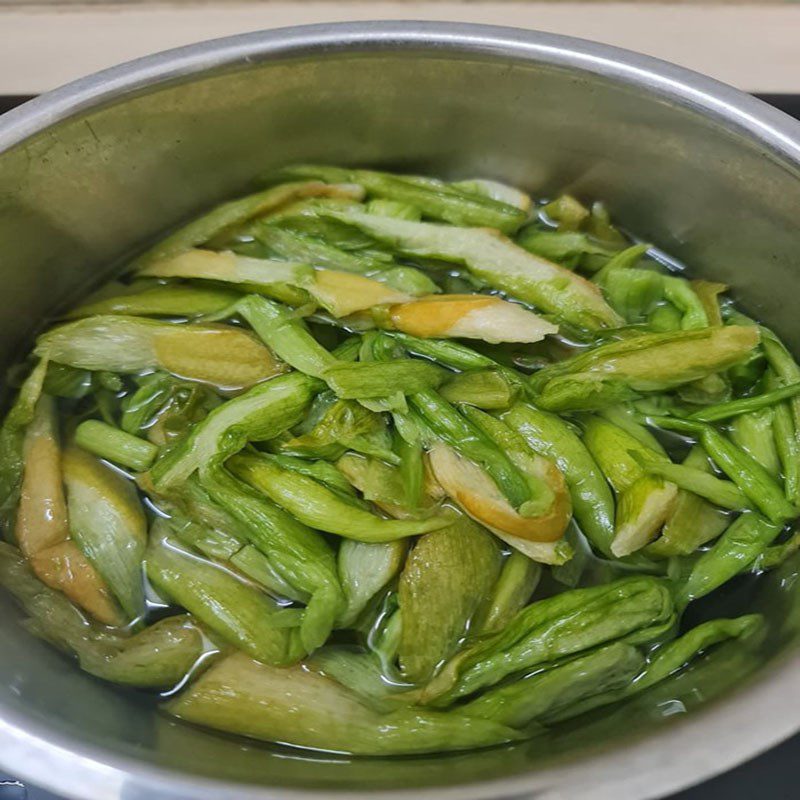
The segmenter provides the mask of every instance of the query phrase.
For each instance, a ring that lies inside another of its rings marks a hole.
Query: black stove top
[[[673,796],[668,800],[751,800],[757,796],[766,800],[794,800],[798,797],[796,767],[800,760],[800,734],[762,755],[716,778]],[[25,786],[11,777],[0,774],[0,800],[63,800],[57,796],[29,784]],[[772,94],[760,94],[759,97],[800,120],[800,95]],[[0,96],[0,114],[31,98],[15,96]]]

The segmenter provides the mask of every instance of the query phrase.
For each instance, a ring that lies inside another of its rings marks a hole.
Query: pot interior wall
[[[585,199],[603,198],[622,224],[686,262],[696,274],[732,284],[745,306],[800,349],[800,332],[789,296],[800,289],[796,227],[800,184],[793,169],[750,140],[691,109],[594,75],[490,54],[445,53],[422,47],[413,52],[334,52],[253,64],[144,91],[65,121],[0,155],[0,234],[3,280],[0,296],[0,359],[7,363],[19,357],[40,320],[113,271],[127,251],[208,205],[251,187],[255,177],[288,162],[307,161],[377,165],[455,177],[490,176],[524,186],[539,196],[566,189]],[[422,786],[506,777],[528,770],[532,763],[637,731],[740,682],[759,665],[723,649],[664,692],[623,711],[607,712],[551,739],[475,754],[400,760],[316,759],[299,751],[251,745],[177,725],[156,714],[151,702],[91,679],[21,629],[6,598],[0,616],[0,707],[32,727],[43,726],[74,741],[188,772],[278,786],[339,789]],[[798,627],[792,594],[784,589],[796,568],[789,564],[782,575],[736,585],[731,604],[763,606],[775,624],[763,660],[787,646]]]

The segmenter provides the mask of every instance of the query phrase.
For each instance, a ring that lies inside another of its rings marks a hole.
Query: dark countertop
[[[796,766],[800,761],[800,734],[766,753],[718,777],[693,788],[672,796],[669,800],[752,800],[757,797],[767,800],[795,800],[798,796]],[[63,800],[57,796],[28,784],[27,787],[0,773],[0,800]],[[758,95],[764,100],[800,119],[800,94],[794,95]],[[24,97],[0,97],[0,114],[30,98]]]

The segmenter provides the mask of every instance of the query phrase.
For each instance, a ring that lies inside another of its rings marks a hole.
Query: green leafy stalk
[[[574,516],[583,532],[595,548],[607,556],[611,556],[611,544],[614,534],[614,501],[611,491],[599,466],[573,429],[559,417],[522,403],[517,403],[500,417],[513,429],[517,431],[534,451],[552,460],[565,477],[570,491]]]
[[[477,192],[447,184],[433,179],[399,175],[366,170],[351,170],[328,166],[302,165],[282,170],[281,176],[300,179],[319,179],[337,183],[350,183],[362,186],[370,196],[392,200],[418,208],[425,216],[459,225],[488,227],[511,233],[525,221],[527,214],[516,206],[494,199],[483,192]],[[400,219],[396,216],[386,219]]]
[[[159,449],[149,442],[98,420],[86,420],[78,426],[75,432],[75,444],[96,455],[137,471],[144,471],[151,465]]]
[[[310,653],[325,642],[345,604],[333,551],[320,535],[272,503],[261,493],[235,478],[213,459],[200,470],[201,483],[211,498],[242,524],[242,530],[253,545],[266,555],[272,567],[283,580],[309,596],[300,631],[303,648]]]
[[[337,359],[314,339],[300,318],[284,307],[265,298],[255,295],[249,295],[239,302],[237,309],[264,342],[282,359],[299,371],[310,376],[321,377],[326,369],[337,364]]]
[[[648,418],[651,423],[668,430],[699,436],[702,445],[714,461],[741,490],[754,506],[774,522],[781,522],[792,518],[797,514],[784,495],[783,490],[765,468],[747,453],[732,443],[722,434],[708,424],[668,417],[653,416]]]
[[[146,554],[147,575],[158,591],[187,610],[220,636],[252,657],[270,664],[287,665],[295,662],[304,654],[297,629],[283,627],[277,621],[280,608],[267,594],[238,578],[227,569],[194,555],[163,534],[157,527],[151,534],[151,541]]]
[[[542,566],[514,549],[505,560],[499,576],[488,598],[471,627],[477,633],[487,633],[501,630],[528,602],[536,589],[542,574]]]
[[[425,701],[443,705],[498,683],[507,676],[525,670],[531,671],[538,666],[617,640],[623,640],[634,644],[647,642],[669,630],[674,623],[674,610],[669,590],[661,581],[647,577],[633,577],[594,587],[568,591],[533,603],[520,611],[503,630],[481,640],[454,658],[427,688],[423,697]]]
[[[689,419],[705,422],[714,422],[732,418],[740,415],[770,407],[785,400],[793,398],[800,393],[800,381],[755,396],[743,398],[703,408],[689,415]]]
[[[399,391],[405,394],[413,394],[437,387],[445,379],[445,373],[438,367],[428,362],[415,359],[401,359],[387,362],[377,361],[335,364],[324,369],[321,376],[339,397],[347,399],[370,399],[390,396]]]
[[[784,490],[788,500],[796,506],[800,505],[800,441],[795,424],[792,402],[785,401],[773,406],[773,421],[774,444],[780,460],[783,476]],[[766,374],[766,385],[770,389],[778,385],[778,380],[771,368]]]
[[[678,479],[672,481],[682,487],[672,513],[665,524],[659,539],[647,547],[645,554],[652,557],[661,558],[691,554],[700,546],[716,538],[723,532],[730,522],[728,515],[702,498],[691,488],[682,485]],[[681,466],[694,471],[700,471],[711,478],[711,469],[708,458],[701,446],[694,446]]]
[[[532,377],[530,383],[539,404],[548,409],[561,411],[598,409],[630,399],[640,393],[666,390],[716,373],[744,360],[759,341],[758,330],[751,326],[731,326],[719,328],[643,334],[600,346],[542,369]]]
[[[192,428],[190,435],[162,455],[151,468],[150,475],[157,489],[163,491],[182,482],[201,466],[214,457],[222,457],[241,449],[249,441],[264,441],[272,439],[301,421],[313,398],[324,384],[312,377],[297,373],[292,373],[261,384],[217,407],[202,421]]]
[[[747,498],[735,483],[717,478],[704,469],[690,467],[684,464],[662,463],[643,464],[643,469],[649,474],[658,476],[675,484],[684,490],[692,493],[722,508],[733,510],[744,510],[750,508],[750,504]]]
[[[450,520],[445,516],[430,517],[424,520],[400,520],[384,519],[341,497],[314,479],[286,470],[268,456],[241,454],[229,460],[229,467],[234,474],[264,494],[306,525],[360,541],[373,543],[386,542],[439,529],[447,525]]]
[[[749,567],[756,559],[773,541],[781,531],[781,526],[772,523],[757,513],[745,513],[738,518],[722,535],[712,548],[702,554],[692,567],[688,576],[679,583],[675,591],[675,602],[682,609],[692,601],[706,595]]]
[[[178,229],[137,257],[132,264],[133,269],[141,269],[152,262],[176,255],[193,247],[203,244],[229,230],[251,219],[271,213],[292,202],[305,198],[330,196],[359,200],[362,194],[356,187],[328,185],[313,180],[283,184],[221,204]]]

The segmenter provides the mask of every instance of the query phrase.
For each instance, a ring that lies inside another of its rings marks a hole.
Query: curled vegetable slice
[[[614,499],[610,488],[599,466],[572,427],[557,416],[523,403],[517,403],[501,417],[512,429],[519,433],[533,451],[549,458],[555,463],[565,478],[570,492],[574,515],[582,531],[594,546],[606,555],[611,555],[611,544],[614,533]]]
[[[445,491],[468,515],[491,529],[535,542],[554,542],[562,537],[570,516],[570,500],[564,487],[554,495],[554,500],[547,512],[539,516],[526,517],[513,508],[506,497],[483,469],[458,453],[455,449],[443,444],[436,444],[428,453],[429,462],[434,475]]]

